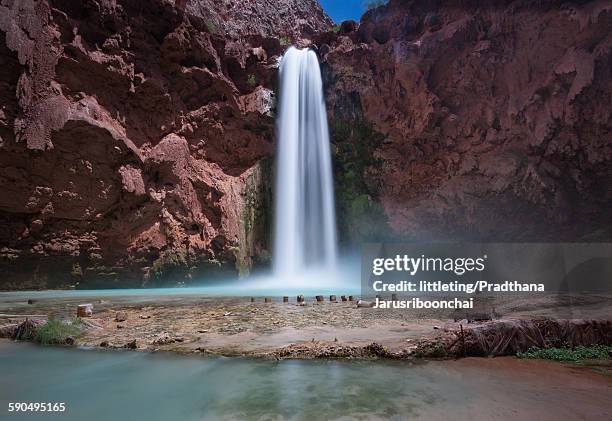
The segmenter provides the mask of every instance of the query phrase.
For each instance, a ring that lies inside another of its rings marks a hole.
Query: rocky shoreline
[[[214,297],[192,296],[99,298],[93,302],[93,315],[76,318],[78,304],[84,298],[54,298],[32,299],[28,305],[22,301],[0,300],[0,337],[36,341],[36,331],[48,320],[57,320],[60,324],[77,326],[78,333],[67,334],[52,343],[72,346],[147,351],[165,351],[178,353],[280,359],[401,359],[515,355],[532,347],[546,348],[559,346],[612,345],[612,317],[609,313],[612,296],[588,295],[565,297],[543,295],[529,299],[497,300],[495,304],[499,317],[493,316],[491,320],[454,320],[451,315],[420,314],[359,307],[354,302],[318,302],[307,298],[306,304],[284,303],[280,297],[269,303],[260,297],[253,302],[247,297]],[[565,300],[571,300],[574,304],[568,308]],[[526,307],[538,310],[525,311]]]

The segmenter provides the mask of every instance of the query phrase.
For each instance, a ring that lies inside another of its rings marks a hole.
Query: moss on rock
[[[381,163],[375,156],[375,151],[383,139],[383,135],[377,132],[368,124],[362,120],[354,119],[348,119],[336,114],[330,125],[330,131],[333,145],[332,150],[333,158],[337,213],[339,234],[341,242],[349,245],[365,241],[374,241],[386,238],[391,234],[382,203],[378,200],[379,180],[376,175]]]

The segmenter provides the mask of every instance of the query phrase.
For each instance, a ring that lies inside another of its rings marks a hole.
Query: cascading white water
[[[306,269],[325,267],[333,268],[336,264],[337,252],[332,168],[331,163],[328,127],[319,64],[316,54],[311,50],[291,47],[285,53],[280,64],[280,97],[278,109],[277,132],[278,145],[276,171],[274,244],[273,265],[276,275],[284,277],[290,282],[292,277]]]

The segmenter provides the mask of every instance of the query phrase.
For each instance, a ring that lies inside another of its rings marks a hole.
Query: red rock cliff
[[[270,166],[274,124],[271,114],[276,60],[290,41],[314,38],[323,64],[333,144],[340,226],[345,241],[356,242],[369,238],[456,239],[503,241],[610,240],[611,193],[611,7],[609,2],[502,0],[394,1],[366,13],[359,24],[348,21],[333,29],[314,0],[134,1],[2,0],[0,12],[0,288],[22,288],[66,286],[154,285],[158,280],[205,279],[198,276],[248,270],[256,261],[268,258]]]
[[[3,0],[0,5],[0,252],[1,288],[29,288],[74,285],[149,285],[162,278],[187,279],[200,273],[247,271],[255,260],[267,257],[269,163],[261,158],[271,155],[274,123],[271,113],[276,60],[291,40],[329,29],[330,22],[314,0],[175,1],[103,0]]]
[[[342,221],[344,230],[359,238],[382,236],[432,240],[461,239],[496,241],[549,241],[612,240],[610,226],[612,211],[612,139],[611,130],[612,94],[612,4],[608,1],[407,1],[391,0],[388,5],[367,12],[358,23],[345,21],[337,31],[318,38],[319,50],[326,67],[327,98],[336,153],[336,178],[339,184],[338,199],[346,217]]]

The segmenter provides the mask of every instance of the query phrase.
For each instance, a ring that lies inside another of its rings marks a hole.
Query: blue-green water
[[[607,378],[557,365],[512,359],[486,359],[412,364],[404,362],[298,361],[270,361],[216,358],[121,351],[103,351],[39,346],[26,343],[16,343],[0,340],[0,419],[123,420],[295,419],[300,420],[333,419],[421,419],[433,420],[454,419],[610,419],[612,382]],[[8,402],[64,402],[67,409],[63,414],[8,414]]]

